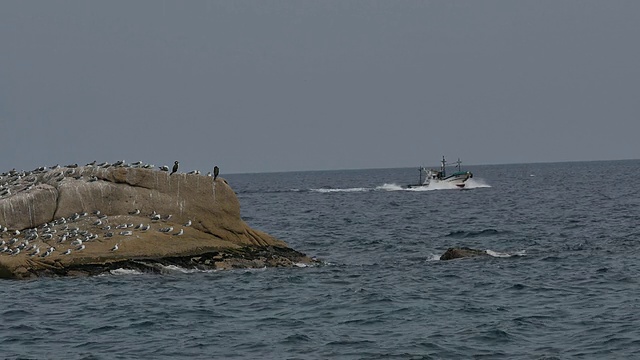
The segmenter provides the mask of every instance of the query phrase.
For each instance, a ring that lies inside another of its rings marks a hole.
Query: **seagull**
[[[153,221],[157,221],[161,219],[161,216],[158,214],[156,214],[152,216],[151,219]]]
[[[166,216],[163,220],[163,221],[167,221],[171,219],[172,215],[170,214]]]
[[[17,249],[13,250],[12,254],[10,255],[14,256],[19,254],[20,253],[20,249],[19,248],[15,248]]]
[[[93,223],[94,226],[98,226],[102,225],[102,221],[99,219]]]
[[[135,209],[135,210],[128,213],[131,215],[136,215],[140,214],[140,210],[139,209]]]
[[[169,167],[165,165],[164,165],[160,167],[160,170],[163,171],[169,171]]]
[[[77,246],[82,245],[82,241],[81,239],[77,239],[72,242],[71,243],[72,246]]]
[[[150,226],[148,223],[146,226],[140,228],[141,231],[145,231],[149,230]]]
[[[191,226],[192,222],[193,221],[189,220],[184,224],[182,225],[186,227],[187,227]]]
[[[173,231],[173,227],[165,227],[167,228],[162,228],[158,230],[161,232],[167,233]]]
[[[179,229],[181,230],[177,233],[176,233],[172,235],[179,236],[183,235],[184,231],[183,229]]]
[[[218,166],[214,166],[214,181],[215,181],[219,174],[219,168]]]
[[[67,249],[62,255],[69,255],[72,251],[71,249]]]
[[[112,247],[111,251],[115,251],[118,250],[118,244],[115,244],[113,248]]]
[[[130,236],[134,233],[131,231],[122,231],[118,234],[125,236]]]
[[[36,247],[35,250],[36,251],[33,251],[30,255],[31,257],[36,256],[40,253],[40,249]]]
[[[83,244],[81,245],[75,250],[79,251],[83,250],[87,247]]]
[[[177,161],[175,161],[173,167],[172,172],[169,174],[171,175],[176,172],[177,172],[179,164],[179,162]]]

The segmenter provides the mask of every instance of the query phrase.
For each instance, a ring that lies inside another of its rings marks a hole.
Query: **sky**
[[[0,171],[89,162],[142,161],[160,166],[180,161],[182,171],[210,171],[215,164],[228,173],[408,167],[437,164],[443,155],[452,160],[460,158],[468,165],[640,158],[640,1],[543,0],[539,1],[386,1],[301,1],[160,1],[156,0],[120,1],[7,1],[0,2]]]

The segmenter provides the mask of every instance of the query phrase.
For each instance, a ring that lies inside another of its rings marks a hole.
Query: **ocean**
[[[625,161],[469,166],[474,175],[466,189],[432,188],[404,189],[403,185],[418,182],[418,168],[243,174],[224,175],[239,197],[243,219],[250,225],[287,242],[292,248],[322,259],[323,266],[202,272],[168,267],[163,274],[148,274],[122,270],[108,275],[85,278],[43,278],[26,281],[0,280],[0,358],[15,359],[469,359],[621,359],[640,358],[640,192],[636,177],[640,172],[640,160]],[[448,248],[459,246],[485,250],[492,256],[444,261],[438,259]]]

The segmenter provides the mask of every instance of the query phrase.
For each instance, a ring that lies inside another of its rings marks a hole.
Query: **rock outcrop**
[[[120,267],[152,270],[165,265],[176,265],[206,269],[241,267],[285,266],[314,262],[305,255],[288,248],[287,244],[263,232],[251,228],[240,218],[240,204],[234,192],[224,179],[194,174],[174,173],[154,170],[148,166],[131,166],[123,163],[118,165],[42,168],[28,172],[10,172],[0,175],[0,278],[26,278],[45,275],[71,275],[94,274],[115,269]]]
[[[459,248],[449,248],[440,258],[440,260],[450,260],[460,258],[474,257],[483,256],[489,256],[486,251],[468,248],[469,247],[463,247]]]

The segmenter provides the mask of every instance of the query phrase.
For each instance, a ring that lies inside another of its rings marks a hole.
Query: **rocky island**
[[[119,269],[128,269],[157,272],[170,265],[206,270],[215,269],[305,266],[316,261],[288,247],[286,243],[258,230],[252,229],[241,219],[239,202],[233,190],[223,178],[201,175],[197,173],[169,173],[166,168],[155,170],[153,165],[145,165],[140,162],[131,164],[121,162],[96,164],[43,167],[30,171],[10,171],[0,175],[0,278],[22,279],[42,276],[95,275]]]

